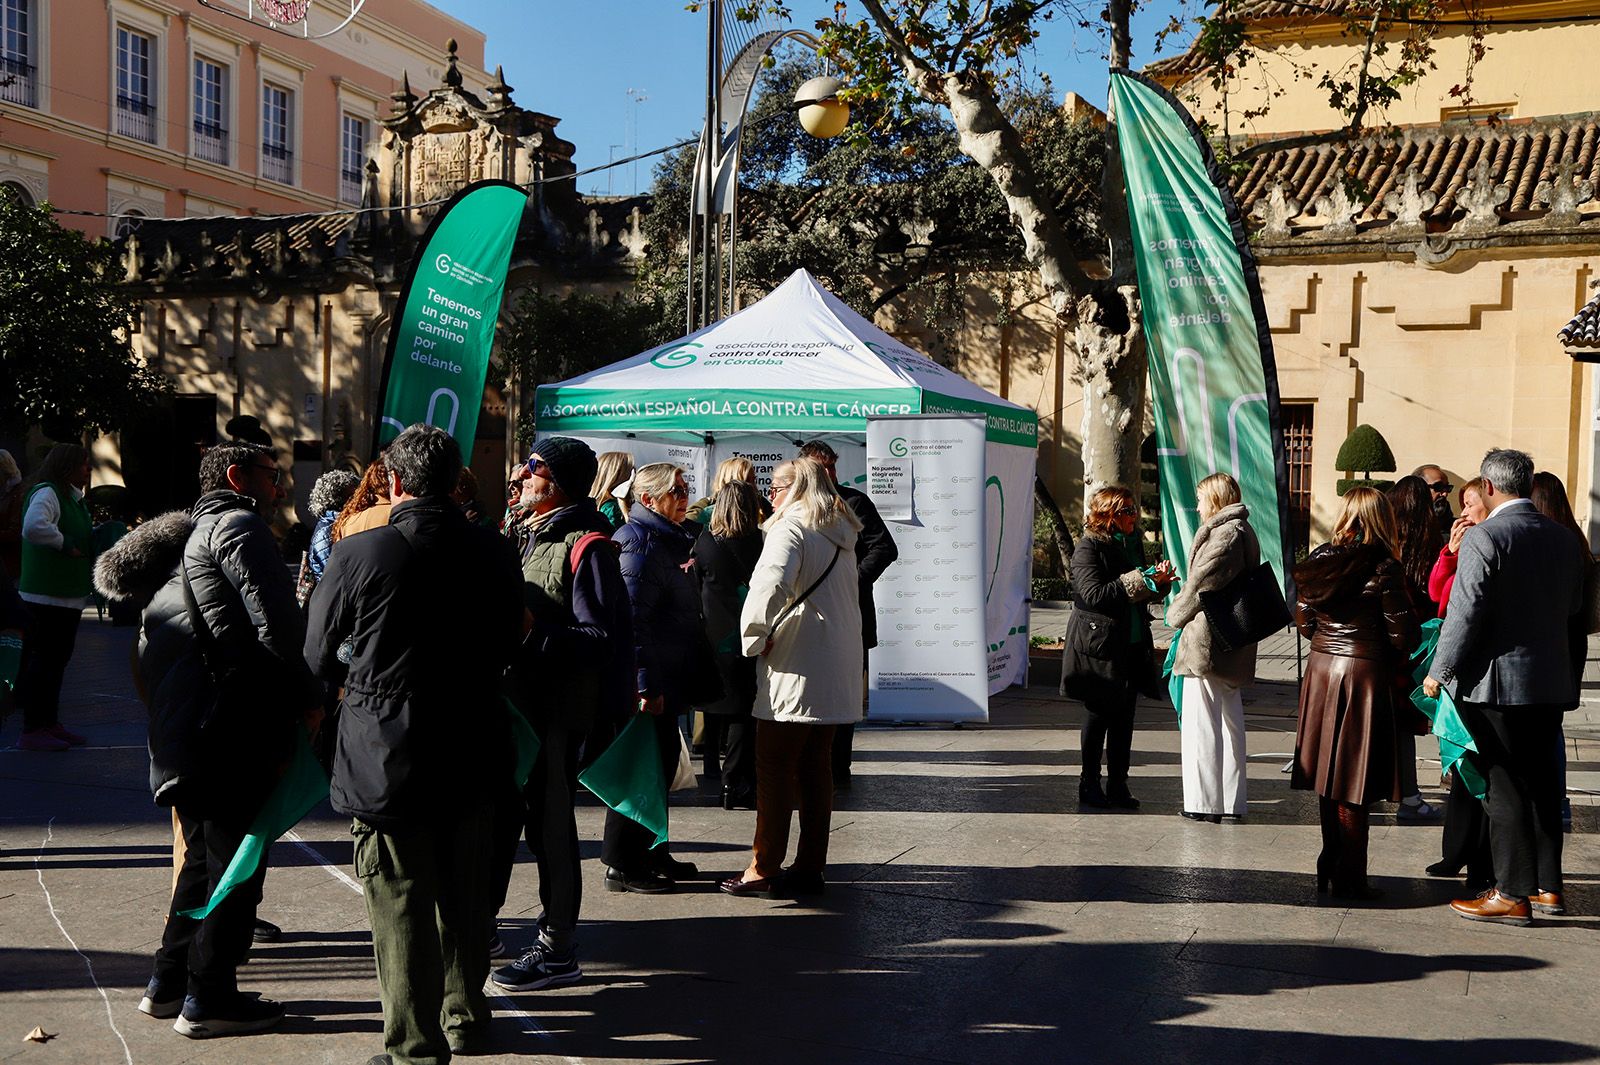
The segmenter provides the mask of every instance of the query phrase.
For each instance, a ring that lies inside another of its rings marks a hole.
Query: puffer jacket
[[[1176,675],[1211,678],[1235,687],[1246,687],[1255,681],[1256,644],[1227,651],[1215,644],[1211,627],[1201,605],[1201,593],[1224,589],[1236,578],[1260,565],[1260,544],[1249,522],[1249,509],[1240,502],[1221,509],[1198,528],[1192,545],[1186,583],[1167,609],[1166,623],[1183,631],[1172,670]]]
[[[265,743],[259,752],[263,769],[283,754],[292,736],[292,725],[304,711],[320,703],[321,696],[301,653],[304,631],[291,580],[268,527],[251,498],[226,490],[203,494],[190,513],[170,512],[136,528],[97,561],[96,586],[109,598],[144,605],[138,657],[139,682],[153,720],[187,719],[175,708],[195,700],[215,698],[211,680],[192,626],[183,588],[182,564],[186,564],[193,596],[218,652],[218,667],[242,673],[252,691],[251,713],[271,715],[256,731]],[[150,785],[156,792],[168,781],[153,762]]]
[[[754,718],[784,722],[819,724],[848,724],[861,720],[864,662],[861,634],[861,607],[855,557],[857,533],[842,519],[823,529],[809,528],[790,512],[770,521],[741,614],[742,652],[749,657],[760,656],[770,636],[773,649],[759,660]],[[788,606],[826,573],[827,577],[780,624],[776,623]]]
[[[333,809],[387,833],[447,817],[486,801],[511,774],[511,734],[499,682],[520,641],[524,583],[513,545],[495,533],[470,524],[453,502],[441,495],[396,503],[388,524],[337,542],[310,603],[305,653],[319,676],[344,687],[330,790]],[[339,647],[348,641],[349,663],[340,662]]]
[[[665,696],[668,712],[681,712],[687,708],[685,693],[691,683],[686,674],[692,663],[703,662],[699,595],[686,569],[699,527],[684,528],[639,503],[634,504],[628,521],[612,538],[619,547],[621,570],[632,606],[637,692],[648,697]]]

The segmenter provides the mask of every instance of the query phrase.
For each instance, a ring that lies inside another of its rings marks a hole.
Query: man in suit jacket
[[[1468,919],[1527,925],[1532,912],[1562,913],[1560,735],[1562,713],[1577,707],[1578,693],[1568,645],[1568,619],[1581,608],[1584,566],[1572,533],[1539,513],[1528,498],[1535,466],[1527,453],[1495,448],[1482,462],[1483,499],[1491,514],[1462,540],[1456,578],[1425,693],[1434,697],[1442,685],[1451,692],[1479,750],[1478,761],[1489,783],[1485,801],[1497,887],[1477,899],[1452,901],[1451,908]]]
[[[837,454],[824,440],[813,440],[801,445],[799,457],[810,459],[822,467],[842,498],[863,526],[856,543],[859,597],[862,618],[863,662],[867,661],[865,652],[877,645],[877,628],[873,584],[898,557],[898,549],[887,527],[870,498],[863,492],[839,483],[836,472]],[[837,726],[832,753],[834,787],[844,790],[850,788],[854,724]]]

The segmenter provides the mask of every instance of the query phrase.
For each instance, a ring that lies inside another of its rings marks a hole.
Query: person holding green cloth
[[[73,651],[80,618],[91,592],[93,524],[84,497],[91,476],[92,460],[88,450],[76,444],[54,445],[40,467],[27,494],[22,530],[20,596],[27,603],[32,620],[24,641],[16,699],[23,712],[23,730],[17,745],[21,750],[57,752],[85,744],[87,739],[59,722],[59,695]]]
[[[1141,690],[1158,684],[1147,603],[1165,596],[1175,576],[1168,560],[1146,569],[1137,533],[1139,510],[1133,493],[1120,485],[1098,489],[1090,499],[1084,533],[1074,550],[1070,599],[1073,607],[1066,634],[1061,694],[1084,702],[1086,714],[1080,733],[1081,767],[1079,805],[1102,808],[1138,809],[1139,803],[1127,787],[1136,699]],[[1103,751],[1107,772],[1106,786],[1099,783]]]

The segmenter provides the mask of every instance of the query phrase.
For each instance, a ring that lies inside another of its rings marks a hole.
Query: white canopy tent
[[[986,625],[991,693],[1024,679],[1026,670],[1033,485],[1037,440],[1037,414],[994,395],[899,342],[842,303],[802,269],[761,301],[692,335],[569,380],[538,387],[535,398],[537,435],[572,435],[588,440],[598,450],[629,450],[640,463],[669,460],[687,468],[696,494],[704,494],[708,473],[723,459],[738,453],[753,458],[762,477],[806,438],[826,437],[840,453],[839,476],[846,483],[866,480],[866,420],[877,415],[978,414],[987,419],[984,486]]]

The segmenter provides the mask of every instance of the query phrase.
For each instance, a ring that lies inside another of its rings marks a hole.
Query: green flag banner
[[[1280,431],[1277,375],[1260,286],[1241,217],[1204,135],[1181,105],[1161,87],[1138,75],[1120,71],[1111,76],[1110,96],[1123,163],[1148,354],[1161,487],[1162,527],[1168,554],[1183,577],[1198,519],[1195,485],[1214,472],[1227,472],[1238,480],[1264,555],[1288,590],[1285,547],[1289,540],[1287,465]]]
[[[399,314],[391,328],[384,372],[382,415],[375,438],[375,449],[384,446],[409,424],[426,423],[446,430],[457,440],[464,456],[471,456],[487,369],[513,244],[528,197],[524,189],[505,181],[480,181],[465,188],[442,207],[428,230],[401,295]]]
[[[654,722],[645,714],[636,714],[607,748],[590,766],[579,774],[579,782],[611,809],[635,821],[654,834],[656,847],[668,841],[667,789]]]
[[[1437,698],[1431,699],[1426,696],[1421,685],[1429,674],[1443,622],[1436,618],[1421,624],[1419,645],[1410,657],[1411,677],[1417,687],[1410,696],[1411,703],[1431,721],[1431,730],[1438,740],[1443,771],[1457,773],[1472,796],[1481,799],[1487,794],[1487,780],[1472,757],[1477,751],[1475,742],[1449,693],[1441,688]]]

